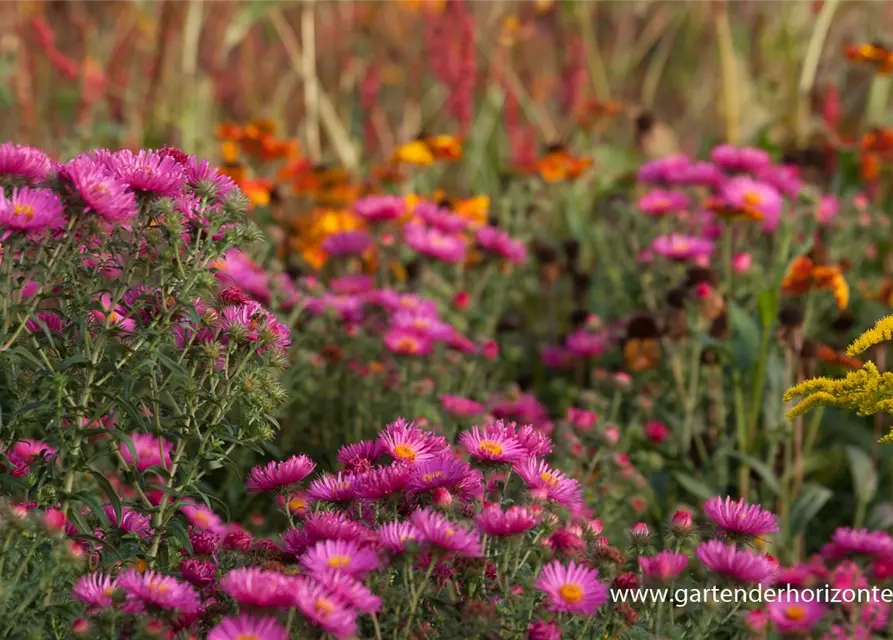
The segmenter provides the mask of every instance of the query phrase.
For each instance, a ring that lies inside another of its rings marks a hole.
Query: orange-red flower
[[[432,136],[421,137],[398,147],[392,158],[392,162],[396,164],[404,164],[420,166],[428,166],[439,160],[455,160],[461,157],[462,145],[459,139],[450,135],[441,134]]]
[[[848,306],[850,295],[850,290],[840,265],[830,265],[816,264],[809,256],[799,256],[792,264],[782,282],[782,291],[789,295],[799,296],[811,289],[820,290],[830,290],[833,294],[838,308],[843,309]]]
[[[613,100],[603,101],[592,99],[584,103],[577,114],[577,121],[580,126],[587,129],[591,129],[618,115],[622,110],[622,103]]]
[[[845,352],[840,352],[826,345],[819,345],[817,352],[817,357],[827,364],[836,365],[852,369],[857,369],[861,368],[863,364],[861,360],[848,356]]]
[[[883,45],[875,43],[863,43],[861,44],[850,44],[845,47],[844,54],[851,61],[873,65],[880,74],[889,74],[893,69],[893,51]]]
[[[660,342],[654,338],[631,338],[624,343],[623,353],[627,369],[631,372],[642,372],[656,367],[660,360],[661,354],[661,349]]]
[[[587,169],[592,166],[593,162],[591,158],[576,157],[562,146],[557,145],[550,148],[544,156],[537,160],[533,168],[545,182],[552,183],[576,179]]]

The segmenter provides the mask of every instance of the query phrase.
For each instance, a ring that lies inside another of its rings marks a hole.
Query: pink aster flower
[[[184,579],[190,583],[200,588],[212,583],[216,577],[217,565],[211,561],[203,561],[196,558],[184,558],[180,563],[180,572]]]
[[[19,232],[34,233],[64,227],[65,223],[63,204],[57,195],[49,190],[21,187],[12,190],[11,195],[7,196],[4,192],[0,191],[0,229],[5,229],[12,232]]]
[[[826,606],[814,599],[807,601],[802,598],[798,592],[779,591],[777,599],[772,599],[766,606],[769,619],[780,634],[806,634],[819,622],[826,612]]]
[[[780,217],[783,203],[782,198],[778,191],[766,183],[757,181],[747,176],[737,176],[723,184],[721,190],[721,200],[725,205],[733,210],[742,212],[753,219],[762,221],[764,231],[771,232],[777,227]]]
[[[424,313],[418,314],[411,311],[400,310],[394,313],[390,321],[390,327],[408,331],[411,331],[438,341],[446,341],[450,339],[456,330],[449,324],[436,317]]]
[[[803,187],[803,183],[800,179],[800,172],[798,167],[793,165],[771,165],[762,168],[754,172],[756,178],[772,187],[781,193],[793,198],[798,196]]]
[[[580,328],[567,336],[564,346],[567,352],[573,356],[579,358],[588,358],[597,357],[603,354],[607,351],[609,345],[608,340],[605,334],[601,332],[594,332],[585,328]]]
[[[517,505],[510,507],[504,511],[497,505],[493,505],[484,508],[477,518],[477,526],[480,531],[490,536],[497,537],[503,537],[521,534],[533,528],[539,522],[539,518],[532,513],[526,507]]]
[[[434,342],[431,337],[413,330],[404,329],[397,327],[389,328],[385,334],[383,340],[386,347],[395,354],[406,356],[424,356],[430,353],[433,348]]]
[[[380,196],[374,195],[362,198],[354,202],[353,207],[354,212],[355,212],[370,222],[384,222],[398,219],[406,213],[406,204],[403,198],[396,196]]]
[[[353,474],[344,474],[340,472],[337,475],[325,474],[312,482],[308,491],[308,497],[313,500],[332,502],[343,502],[351,500],[356,497],[356,492],[355,479]]]
[[[260,465],[253,468],[246,483],[247,488],[256,491],[269,491],[300,482],[316,469],[316,464],[308,456],[300,454],[283,461],[272,461],[264,465]]]
[[[552,443],[551,439],[542,428],[537,428],[531,425],[525,425],[519,428],[515,435],[518,442],[525,450],[528,456],[537,457],[545,456],[552,452]]]
[[[194,156],[188,156],[183,164],[186,176],[186,180],[189,185],[194,188],[200,187],[203,182],[212,185],[215,191],[217,200],[221,201],[238,188],[234,181],[228,176],[222,173],[207,160],[202,160]]]
[[[504,431],[493,425],[488,425],[482,428],[475,426],[470,430],[462,432],[459,437],[459,442],[468,452],[471,457],[487,463],[513,463],[528,457],[527,451],[522,447],[513,434]]]
[[[683,211],[687,209],[689,205],[689,198],[684,194],[679,192],[656,189],[647,193],[640,198],[638,202],[638,208],[645,213],[649,215],[658,217],[677,212]]]
[[[254,616],[247,614],[243,614],[237,617],[227,617],[210,630],[207,640],[289,640],[290,636],[288,632],[275,618]]]
[[[99,572],[82,575],[75,583],[72,590],[72,597],[88,605],[89,610],[93,612],[103,609],[110,608],[115,604],[113,598],[116,588],[115,581],[107,575]]]
[[[682,154],[678,154],[648,162],[640,166],[637,172],[637,178],[640,182],[656,184],[673,184],[679,182],[679,179],[691,165],[691,160],[686,156]]]
[[[201,530],[208,530],[219,534],[224,532],[225,527],[221,518],[211,509],[205,505],[194,503],[186,503],[181,508],[182,512],[192,526]]]
[[[532,457],[514,465],[514,469],[527,485],[533,498],[540,500],[550,500],[572,510],[578,510],[582,505],[582,488],[577,481],[567,476],[562,472],[549,466],[545,461]]]
[[[441,488],[454,489],[472,472],[469,464],[450,455],[445,455],[424,460],[413,466],[413,473],[406,487],[407,492],[411,495]]]
[[[715,248],[712,241],[703,238],[673,233],[673,234],[655,237],[650,246],[651,250],[656,254],[677,261],[693,261],[705,257],[709,258]]]
[[[69,181],[77,194],[85,205],[85,211],[94,213],[105,221],[114,224],[125,224],[133,220],[139,213],[135,195],[127,189],[127,185],[110,172],[105,165],[88,156],[81,155],[61,167],[60,174]]]
[[[527,636],[527,640],[562,640],[562,632],[560,627],[554,622],[540,620],[529,625]]]
[[[313,577],[326,587],[331,593],[351,607],[362,613],[370,614],[379,611],[381,607],[381,599],[375,595],[360,581],[348,574],[335,569],[324,569]]]
[[[578,429],[582,431],[589,431],[594,427],[598,419],[598,414],[586,410],[574,408],[569,408],[567,414],[567,420]]]
[[[41,182],[46,179],[52,167],[51,159],[41,150],[30,146],[7,142],[0,144],[0,177],[8,177],[23,178],[33,183]]]
[[[287,607],[291,602],[291,595],[295,587],[294,578],[282,574],[274,571],[268,571],[253,567],[234,569],[228,572],[219,582],[220,589],[241,604],[253,607]]]
[[[385,450],[395,461],[412,464],[416,464],[440,455],[448,446],[442,440],[404,420],[400,419],[388,425],[385,430],[379,433],[378,440]]]
[[[383,525],[377,530],[380,544],[386,549],[395,553],[400,553],[406,551],[406,543],[409,541],[415,541],[419,539],[420,534],[411,523],[405,522],[391,522]]]
[[[181,582],[170,576],[165,576],[159,573],[152,571],[139,572],[133,569],[126,569],[118,577],[115,585],[127,594],[128,604],[135,608],[141,605],[152,606],[170,611],[178,611],[188,615],[199,611],[201,602],[198,594],[192,586]]]
[[[340,448],[337,459],[349,471],[361,471],[368,470],[377,460],[385,452],[385,448],[379,440],[369,440],[345,445]]]
[[[688,564],[688,555],[667,550],[659,553],[655,556],[649,557],[641,555],[638,559],[639,566],[644,574],[661,582],[667,582],[673,580],[687,568]]]
[[[739,536],[758,537],[779,531],[775,515],[769,511],[762,509],[761,505],[750,505],[743,500],[733,501],[728,495],[724,500],[718,496],[707,501],[704,506],[704,512],[721,530],[727,534]]]
[[[437,229],[419,224],[409,224],[404,229],[404,240],[409,247],[419,253],[449,263],[455,263],[462,262],[466,255],[466,247],[463,241],[457,236],[445,233]]]
[[[752,147],[738,147],[728,144],[723,144],[714,148],[711,153],[711,160],[722,167],[733,171],[752,172],[770,165],[772,161],[768,153],[764,150]]]
[[[38,336],[42,335],[45,330],[55,334],[60,334],[64,332],[66,324],[62,317],[54,312],[44,311],[38,311],[26,323],[26,330],[30,333],[37,334]]]
[[[471,399],[460,396],[444,394],[440,396],[441,406],[448,412],[455,416],[464,417],[470,417],[484,413],[485,407],[480,403]]]
[[[834,195],[826,195],[821,198],[814,212],[815,217],[819,225],[828,225],[836,216],[839,210],[839,201]]]
[[[737,582],[766,584],[772,580],[776,571],[775,566],[764,556],[742,549],[738,549],[732,544],[726,544],[718,540],[711,540],[698,546],[695,552],[696,557],[712,572],[719,574]]]
[[[452,234],[460,232],[468,227],[468,222],[463,218],[450,212],[448,209],[442,208],[433,202],[423,201],[417,204],[414,211],[415,215],[430,227],[437,229],[445,233]]]
[[[365,500],[374,501],[382,500],[406,488],[412,475],[412,469],[406,465],[394,465],[394,466],[374,468],[356,475],[357,496]]]
[[[119,522],[112,505],[108,504],[103,507],[105,514],[111,524],[121,530],[128,533],[132,533],[144,539],[148,538],[152,535],[151,516],[139,512],[127,505],[122,505],[121,510],[121,517]]]
[[[559,561],[554,561],[544,567],[534,584],[535,588],[546,594],[549,600],[549,610],[557,612],[565,612],[581,616],[591,616],[608,598],[608,586],[597,581],[598,571],[577,564],[572,561],[566,566]]]
[[[452,522],[442,515],[429,509],[414,512],[411,517],[412,524],[418,532],[420,542],[429,547],[435,547],[447,552],[470,557],[480,557],[482,553],[479,535]]]
[[[370,301],[383,308],[395,312],[401,310],[411,311],[419,315],[429,315],[433,317],[437,317],[438,313],[436,302],[424,298],[416,294],[408,293],[403,293],[390,289],[383,289],[372,293],[369,297]]]
[[[356,632],[356,614],[343,600],[335,595],[323,585],[315,580],[307,578],[296,579],[294,589],[292,593],[292,602],[309,622],[315,626],[319,627],[339,640],[353,637]]]
[[[327,569],[334,569],[362,579],[367,574],[380,566],[380,562],[376,553],[371,549],[352,541],[338,540],[321,540],[304,552],[300,559],[300,563],[309,574],[315,575]]]
[[[304,529],[310,536],[313,542],[320,540],[337,540],[361,542],[369,541],[374,539],[374,535],[366,526],[359,522],[350,519],[340,511],[331,513],[319,512],[307,516],[304,521]]]
[[[371,277],[360,274],[349,274],[332,279],[329,283],[329,287],[331,291],[341,294],[356,295],[364,294],[370,291],[374,288],[374,283]]]
[[[330,256],[336,256],[357,255],[361,254],[371,247],[373,243],[373,239],[368,233],[361,231],[346,231],[330,235],[322,242],[322,250]]]
[[[174,444],[164,439],[148,434],[134,434],[130,436],[133,447],[133,453],[125,441],[119,445],[119,452],[127,464],[141,471],[153,466],[163,466],[168,469],[171,464],[171,452]]]
[[[217,279],[227,286],[233,286],[242,290],[258,300],[265,302],[270,299],[271,293],[268,274],[263,268],[242,252],[236,249],[230,249],[224,254],[223,258],[214,262],[211,266],[215,269]]]
[[[57,451],[54,447],[44,442],[30,438],[26,438],[17,441],[12,445],[11,450],[14,455],[25,462],[32,462],[38,458],[48,460],[55,456]]]
[[[870,531],[866,529],[841,528],[835,530],[829,543],[822,548],[822,554],[827,557],[833,558],[857,555],[880,557],[888,557],[893,556],[893,537],[882,531]]]
[[[476,234],[476,241],[480,247],[489,252],[502,257],[511,263],[518,264],[523,264],[527,258],[527,250],[525,244],[521,241],[513,238],[508,234],[497,227],[489,226],[484,226],[477,229]]]
[[[124,149],[113,154],[110,164],[116,175],[135,191],[149,192],[161,196],[174,197],[182,193],[186,180],[186,176],[183,166],[173,158],[152,150],[142,150],[135,154],[131,150]]]

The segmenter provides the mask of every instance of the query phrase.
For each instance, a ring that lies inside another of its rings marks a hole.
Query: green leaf
[[[84,491],[80,491],[69,495],[69,498],[73,501],[80,502],[88,507],[99,520],[104,528],[109,528],[111,524],[103,508],[93,495]]]
[[[705,483],[684,472],[679,471],[674,473],[674,477],[681,486],[693,495],[705,501],[716,495],[716,492]]]
[[[780,487],[778,479],[772,469],[764,462],[751,456],[733,450],[730,455],[748,464],[750,468],[754,470],[764,483],[766,487],[770,489],[776,496],[780,494]]]
[[[122,508],[120,499],[112,486],[104,475],[93,469],[88,470],[101,489],[106,495],[112,507],[115,514],[116,522],[121,522],[121,518]]]
[[[172,518],[167,525],[167,532],[186,549],[189,554],[193,553],[190,539],[187,531],[181,520],[178,518]]]
[[[884,502],[875,506],[870,513],[867,520],[866,525],[869,529],[878,530],[893,528],[893,505],[889,502]]]
[[[812,484],[807,484],[803,489],[791,508],[790,525],[793,532],[800,532],[805,531],[806,527],[819,512],[832,496],[832,491],[823,486]]]
[[[729,303],[727,307],[728,316],[732,330],[733,349],[736,362],[740,368],[747,369],[755,359],[755,354],[759,353],[760,337],[760,329],[755,319],[737,304]]]
[[[779,308],[780,304],[779,297],[775,292],[765,288],[760,294],[758,298],[758,311],[761,325],[765,331],[772,326],[779,312]]]
[[[877,489],[877,473],[873,462],[863,449],[853,446],[847,446],[845,450],[850,464],[850,470],[853,477],[855,494],[859,502],[863,504],[869,504],[874,497]]]

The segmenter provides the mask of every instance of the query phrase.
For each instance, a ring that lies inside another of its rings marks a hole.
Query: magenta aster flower
[[[221,518],[211,509],[205,505],[194,503],[187,503],[180,508],[182,512],[192,526],[201,530],[209,530],[215,533],[223,533],[225,527]]]
[[[60,334],[64,332],[66,324],[62,317],[54,312],[44,311],[38,311],[26,323],[26,330],[31,333],[41,336],[46,329],[51,333]]]
[[[360,274],[349,274],[332,279],[329,283],[329,287],[331,291],[341,294],[354,295],[364,294],[370,291],[374,288],[374,283],[371,277]]]
[[[560,627],[555,623],[551,621],[546,621],[540,620],[529,625],[528,629],[527,640],[562,640],[562,632]]]
[[[419,534],[419,541],[430,547],[434,547],[448,552],[471,557],[480,557],[482,553],[480,541],[478,535],[452,522],[442,515],[430,509],[415,511],[411,517],[411,522]]]
[[[79,156],[63,166],[59,173],[70,182],[77,194],[86,206],[85,210],[93,212],[105,221],[114,224],[126,224],[135,218],[138,213],[136,198],[124,182],[113,175],[105,165],[87,156]]]
[[[272,461],[264,465],[260,465],[253,468],[246,483],[247,488],[256,491],[269,491],[300,482],[316,469],[316,464],[307,456],[302,454],[293,456],[285,461]]]
[[[695,552],[696,557],[711,571],[738,582],[766,584],[772,580],[776,571],[774,565],[765,557],[743,549],[738,549],[732,544],[726,544],[718,540],[711,540],[700,545]]]
[[[151,606],[170,611],[177,611],[187,614],[193,614],[199,611],[201,602],[198,594],[192,586],[181,582],[170,576],[165,576],[153,571],[138,572],[133,569],[127,569],[118,576],[116,586],[127,594],[128,603],[135,607],[139,605]]]
[[[408,330],[397,327],[389,328],[385,334],[383,340],[386,347],[395,354],[407,356],[424,356],[429,354],[433,348],[434,343],[431,337],[413,330]]]
[[[10,142],[0,144],[0,177],[8,177],[23,178],[33,183],[41,182],[46,179],[52,167],[52,163],[49,157],[39,149],[25,145],[21,145]]]
[[[363,499],[371,501],[383,500],[392,495],[403,490],[409,482],[413,472],[408,465],[394,465],[394,466],[374,468],[356,475],[357,496]]]
[[[406,543],[409,541],[415,541],[419,539],[420,534],[411,523],[405,522],[392,522],[382,525],[377,531],[380,544],[386,549],[395,553],[400,553],[406,551]]]
[[[339,640],[353,637],[356,632],[356,614],[344,601],[335,595],[327,588],[315,580],[308,578],[302,578],[295,581],[295,586],[292,592],[292,602],[310,623],[322,629]]]
[[[361,231],[346,231],[330,235],[322,242],[322,250],[330,256],[336,256],[357,255],[361,254],[372,246],[373,242],[372,238],[368,233]]]
[[[390,321],[390,326],[393,328],[414,332],[437,341],[448,341],[455,334],[455,329],[449,324],[429,314],[418,314],[411,311],[407,311],[402,310],[394,313]]]
[[[174,444],[164,439],[148,434],[134,434],[129,437],[133,445],[133,453],[125,441],[119,445],[119,452],[127,464],[141,471],[153,466],[163,466],[170,469],[171,463],[171,452]]]
[[[64,212],[62,202],[56,194],[47,190],[22,187],[12,190],[10,197],[0,190],[0,229],[6,229],[13,232],[21,232],[34,233],[64,227],[65,223]]]
[[[798,167],[794,165],[771,165],[762,168],[754,172],[755,177],[759,180],[771,186],[781,193],[792,198],[797,198],[804,185],[800,178],[800,172]]]
[[[260,617],[247,614],[243,614],[237,617],[227,617],[210,630],[207,640],[289,640],[290,636],[286,629],[273,617]]]
[[[433,317],[438,317],[438,311],[436,302],[424,298],[416,294],[410,293],[402,293],[389,289],[383,289],[372,293],[369,297],[370,301],[383,308],[394,312],[402,310],[411,311],[419,315],[429,315]]]
[[[379,611],[381,607],[381,599],[375,595],[360,581],[348,574],[334,569],[324,569],[313,577],[324,585],[331,593],[351,607],[362,613],[370,614]]]
[[[866,529],[839,528],[834,531],[830,542],[822,548],[822,555],[833,558],[860,555],[879,557],[893,557],[893,537],[882,531],[870,531]]]
[[[156,194],[160,196],[174,197],[182,193],[186,179],[186,174],[182,165],[173,158],[152,150],[141,150],[135,156],[132,151],[126,149],[113,153],[111,165],[116,175],[134,190]]]
[[[839,200],[834,195],[824,195],[819,201],[818,205],[814,211],[814,215],[819,225],[828,225],[836,216],[839,210]]]
[[[380,562],[376,553],[371,549],[352,541],[338,540],[321,540],[304,552],[300,559],[301,564],[309,574],[314,575],[328,569],[333,569],[344,572],[358,578],[363,578],[367,574],[380,566]]]
[[[656,556],[649,557],[641,555],[638,559],[639,566],[644,574],[661,582],[667,582],[675,578],[687,568],[688,564],[688,555],[667,550],[659,552]]]
[[[360,522],[352,520],[341,512],[318,512],[307,516],[303,521],[304,530],[310,535],[312,543],[321,540],[337,540],[361,542],[374,540],[374,534],[364,525]]]
[[[385,452],[385,448],[379,440],[369,440],[345,445],[340,448],[337,459],[349,471],[361,471],[368,470],[377,460]]]
[[[350,501],[356,497],[355,475],[351,474],[346,474],[339,472],[337,475],[325,474],[312,482],[308,491],[308,498],[319,501],[338,502]]]
[[[44,442],[30,438],[27,438],[16,441],[11,448],[12,453],[20,459],[27,462],[32,462],[38,458],[48,460],[55,456],[57,451],[54,447]]]
[[[217,565],[211,561],[203,561],[196,558],[184,558],[180,563],[180,572],[184,579],[190,583],[200,588],[212,583],[216,577]]]
[[[581,328],[569,334],[565,340],[564,346],[567,352],[574,357],[583,358],[590,358],[597,357],[603,354],[608,350],[609,344],[607,336],[602,332],[594,332],[585,328]]]
[[[711,160],[717,164],[732,171],[751,172],[761,169],[771,164],[771,159],[767,151],[752,147],[738,147],[728,144],[723,144],[714,148],[711,153]]]
[[[652,241],[650,248],[653,253],[677,261],[691,261],[711,256],[715,247],[712,241],[699,237],[673,233],[669,235],[658,236]]]
[[[492,505],[484,508],[477,518],[477,526],[479,530],[487,535],[495,537],[506,537],[521,534],[531,529],[538,524],[539,518],[529,511],[526,507],[517,505],[510,507],[504,511],[497,505]]]
[[[430,433],[418,428],[413,424],[401,419],[390,424],[378,435],[378,441],[384,449],[395,461],[412,464],[416,464],[428,460],[441,454],[448,446]]]
[[[572,510],[578,510],[582,505],[582,489],[577,481],[566,476],[562,471],[551,468],[545,461],[532,457],[514,465],[514,469],[527,485],[533,497],[538,500],[550,500]]]
[[[450,263],[462,262],[466,255],[466,247],[463,241],[457,236],[444,233],[437,229],[418,224],[409,224],[404,229],[404,237],[406,244],[416,252]]]
[[[659,189],[655,189],[640,197],[638,204],[640,210],[649,215],[658,217],[677,212],[683,211],[687,209],[689,205],[689,199],[685,194],[678,192]]]
[[[547,595],[549,602],[549,610],[557,612],[565,612],[582,616],[591,616],[608,599],[608,586],[597,581],[598,571],[572,562],[566,567],[559,561],[554,561],[544,567],[533,586]]]
[[[512,463],[525,459],[528,455],[527,451],[521,446],[516,437],[495,425],[489,425],[482,428],[475,426],[471,430],[462,432],[459,437],[459,442],[468,452],[471,457],[488,463]]]
[[[295,588],[295,579],[274,571],[267,571],[254,567],[248,567],[230,570],[219,582],[220,589],[243,605],[254,607],[288,607],[291,603],[291,595]]]
[[[783,635],[792,634],[808,634],[824,615],[826,611],[826,606],[820,602],[816,602],[814,598],[808,601],[804,600],[798,592],[779,591],[777,599],[772,599],[766,606],[769,619],[779,633]]]
[[[426,224],[445,233],[452,234],[459,233],[468,227],[468,222],[459,216],[452,213],[448,210],[440,207],[436,204],[428,201],[422,201],[417,204],[414,211],[415,215],[419,218]]]
[[[216,271],[216,277],[228,286],[233,286],[242,290],[258,300],[265,302],[269,300],[271,295],[269,284],[269,277],[266,271],[245,254],[236,249],[229,249],[221,259],[216,261],[211,265]]]
[[[480,247],[489,252],[502,257],[509,262],[516,264],[523,264],[527,258],[527,252],[525,244],[521,241],[513,238],[505,232],[496,227],[490,226],[482,226],[476,230],[476,241]]]
[[[733,501],[728,495],[724,501],[718,495],[707,501],[704,506],[704,512],[723,532],[733,535],[758,537],[779,531],[775,515],[769,511],[762,509],[761,505],[750,505],[743,500]]]
[[[440,401],[442,406],[445,410],[453,415],[461,417],[470,417],[481,414],[485,411],[485,407],[480,403],[471,399],[460,396],[444,394],[440,396]]]
[[[406,204],[402,197],[396,196],[382,196],[372,195],[355,201],[352,210],[370,222],[384,222],[398,219],[406,213]]]
[[[529,457],[540,457],[548,455],[552,452],[552,442],[550,437],[541,429],[528,424],[519,428],[515,436],[518,442],[526,451]]]
[[[185,171],[187,183],[194,188],[199,187],[204,183],[212,185],[216,193],[216,198],[221,201],[238,188],[234,181],[228,176],[222,174],[207,160],[201,160],[193,156],[188,156],[183,166]]]
[[[678,172],[673,175],[671,183],[678,185],[715,187],[721,183],[725,178],[725,174],[713,163],[702,161],[691,162],[687,167],[681,168]]]
[[[82,575],[75,583],[72,590],[72,597],[86,604],[91,612],[112,607],[114,603],[113,597],[116,590],[116,583],[111,577],[100,572]]]
[[[103,508],[105,515],[111,524],[122,531],[134,534],[141,538],[146,539],[152,535],[151,516],[139,512],[127,505],[122,505],[121,510],[121,517],[119,522],[112,505],[106,504]]]
[[[640,166],[637,173],[637,179],[641,182],[659,184],[671,184],[677,182],[680,175],[691,166],[691,160],[685,155],[680,154],[648,162]]]
[[[458,459],[451,455],[445,455],[424,460],[413,467],[413,473],[406,487],[407,492],[411,495],[441,488],[454,489],[470,474],[471,468],[467,462]]]
[[[769,185],[746,176],[737,176],[723,184],[721,190],[721,201],[731,210],[740,212],[752,219],[762,221],[764,231],[771,232],[777,227],[780,217],[783,203],[782,198],[778,191]]]

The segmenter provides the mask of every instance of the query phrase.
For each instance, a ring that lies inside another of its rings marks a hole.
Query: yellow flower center
[[[743,199],[745,206],[753,207],[757,207],[761,205],[762,201],[761,197],[758,193],[754,192],[748,192],[744,194]]]
[[[581,586],[577,584],[565,584],[559,588],[559,594],[564,601],[570,604],[576,604],[583,598],[584,592]]]
[[[22,216],[29,220],[33,219],[34,215],[34,210],[32,206],[27,204],[15,204],[13,210],[13,215],[18,216]]]
[[[306,506],[306,500],[302,498],[298,497],[293,497],[289,502],[289,509],[292,511],[298,511],[303,510]]]
[[[411,462],[415,460],[417,453],[413,447],[407,444],[399,444],[394,448],[393,455],[397,458]]]
[[[109,586],[104,588],[102,592],[104,596],[110,597],[114,595],[115,591],[115,587]]]
[[[501,444],[492,440],[484,440],[480,442],[478,447],[480,451],[496,456],[502,454],[503,448]]]
[[[241,633],[236,635],[234,640],[262,640],[260,636],[256,634],[252,633]]]
[[[438,478],[442,477],[442,472],[436,470],[436,472],[424,474],[422,479],[426,482],[431,482]]]
[[[351,560],[350,556],[344,555],[334,555],[327,559],[327,565],[332,568],[339,569],[345,567],[349,565]]]
[[[344,481],[336,483],[335,482],[334,489],[337,491],[345,491],[349,489],[351,483],[348,481]]]
[[[194,514],[193,518],[201,525],[205,525],[206,526],[210,524],[210,518],[206,512],[198,510]]]
[[[335,606],[331,601],[324,597],[320,597],[315,601],[314,608],[316,613],[324,617],[331,613],[335,610]]]
[[[396,351],[400,353],[412,353],[416,352],[417,348],[417,341],[410,337],[403,337],[398,340],[396,344]]]
[[[553,486],[557,483],[557,479],[555,475],[551,473],[547,472],[542,472],[540,475],[540,479],[549,486]]]
[[[163,582],[153,580],[148,583],[147,588],[151,591],[158,595],[163,595],[167,593],[170,589],[169,585]]]
[[[806,618],[806,612],[805,608],[799,605],[789,605],[785,610],[786,617],[790,620],[799,622]]]
[[[456,532],[456,530],[452,528],[447,528],[444,533],[445,537],[449,538],[453,536]]]

